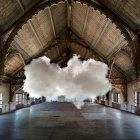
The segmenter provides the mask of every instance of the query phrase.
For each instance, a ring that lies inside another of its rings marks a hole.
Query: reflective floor
[[[115,109],[104,107],[105,106],[95,105],[85,106],[80,110],[76,108],[73,104],[69,103],[59,103],[53,102],[55,103],[45,103],[22,109],[15,112],[3,115],[0,116],[0,140],[91,140],[98,139],[96,140],[109,139],[140,139],[140,116],[138,116],[124,112]]]

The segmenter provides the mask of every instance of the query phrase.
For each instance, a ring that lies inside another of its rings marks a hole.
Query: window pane
[[[114,93],[113,96],[113,102],[121,103],[120,102],[120,93]]]
[[[16,103],[19,104],[23,104],[23,94],[19,93],[21,94],[16,94]]]

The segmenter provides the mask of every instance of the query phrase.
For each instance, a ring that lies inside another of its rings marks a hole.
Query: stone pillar
[[[2,38],[0,33],[0,79],[1,81],[4,74],[4,54],[2,49],[4,46],[4,44]]]
[[[113,93],[112,89],[109,94],[109,106],[112,107],[112,91]]]
[[[27,98],[27,93],[23,92],[24,96],[24,106],[27,106],[28,105]]]
[[[11,84],[7,83],[0,82],[0,93],[2,93],[2,113],[10,112],[11,111],[16,109],[16,99],[14,95],[13,100],[11,103],[9,99],[10,97],[10,85]]]
[[[136,46],[136,50],[137,48],[136,53],[136,77],[139,82],[140,80],[140,30],[137,35]]]
[[[6,83],[4,83],[0,82],[0,93],[2,93],[2,113],[5,113],[10,111],[10,105],[9,101],[10,89],[10,84]]]
[[[109,97],[110,91],[105,95],[106,97],[105,105],[109,106]]]

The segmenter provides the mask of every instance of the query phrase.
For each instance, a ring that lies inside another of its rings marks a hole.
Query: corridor
[[[8,114],[0,115],[0,140],[91,140],[95,139],[99,140],[106,139],[140,139],[140,116],[138,116],[124,112],[114,109],[98,105],[82,106],[81,110],[76,108],[73,104],[67,102],[65,103],[54,102],[50,103],[44,103],[33,106],[29,108],[25,108]]]

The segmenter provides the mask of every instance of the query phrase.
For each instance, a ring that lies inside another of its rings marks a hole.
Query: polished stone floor
[[[95,140],[110,139],[140,139],[140,116],[138,116],[124,112],[114,109],[98,105],[83,106],[81,110],[76,108],[73,104],[69,103],[62,103],[55,102],[51,103],[45,103],[33,106],[29,108],[25,108],[5,115],[0,115],[0,140],[92,140],[97,139]]]

